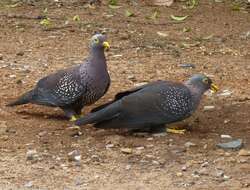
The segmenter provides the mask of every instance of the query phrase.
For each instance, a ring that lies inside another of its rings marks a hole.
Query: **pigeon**
[[[145,132],[153,131],[158,128],[161,128],[168,124],[182,120],[190,116],[197,108],[201,99],[203,94],[209,89],[214,92],[218,91],[218,87],[214,84],[210,78],[202,74],[196,74],[183,83],[179,83],[170,81],[163,81],[161,80],[149,83],[145,85],[123,92],[118,93],[115,97],[113,101],[107,103],[96,108],[90,113],[74,122],[77,125],[94,124],[94,127],[105,129],[112,128],[114,129],[123,128],[131,130],[147,131]]]
[[[73,121],[75,121],[80,114],[83,107],[87,105],[91,105],[103,96],[107,91],[110,85],[110,77],[107,68],[106,60],[105,55],[103,51],[110,48],[109,44],[106,40],[106,36],[101,34],[96,34],[91,38],[90,47],[90,53],[87,59],[83,63],[57,72],[49,75],[39,80],[35,87],[31,90],[27,92],[15,101],[8,104],[7,106],[15,106],[29,103],[48,106],[61,108],[65,113],[66,117]]]

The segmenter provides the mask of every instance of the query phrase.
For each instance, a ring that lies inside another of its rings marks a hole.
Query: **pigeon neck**
[[[193,105],[195,109],[198,106],[202,96],[205,91],[203,90],[205,89],[199,88],[200,87],[193,84],[189,81],[188,80],[185,84],[185,86],[187,86],[191,93],[192,98],[194,105]]]
[[[98,66],[99,64],[99,68],[102,64],[102,66],[106,67],[106,60],[105,56],[104,51],[103,49],[95,48],[91,48],[90,59],[90,63],[93,65],[97,64]]]

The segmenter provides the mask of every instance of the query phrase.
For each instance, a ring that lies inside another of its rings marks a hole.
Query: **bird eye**
[[[95,38],[94,41],[94,43],[98,44],[99,43],[99,39],[97,38]]]
[[[203,81],[203,83],[208,84],[208,78],[204,78]]]

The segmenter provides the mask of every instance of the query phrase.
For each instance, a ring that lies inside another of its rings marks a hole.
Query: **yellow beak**
[[[103,44],[103,46],[105,50],[109,50],[110,48],[110,46],[108,42],[106,41],[104,41]]]
[[[220,89],[213,83],[210,85],[210,90],[215,93],[216,92]]]

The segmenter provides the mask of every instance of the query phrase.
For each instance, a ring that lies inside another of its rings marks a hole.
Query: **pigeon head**
[[[103,50],[103,49],[108,50],[110,47],[109,43],[106,40],[106,36],[101,34],[94,34],[96,35],[92,36],[91,40],[90,45],[92,49],[96,49]]]
[[[188,86],[195,90],[201,92],[199,93],[204,93],[206,91],[210,89],[213,92],[217,92],[219,90],[217,86],[213,83],[211,79],[205,75],[201,74],[197,74],[193,75],[186,83],[187,85]]]

